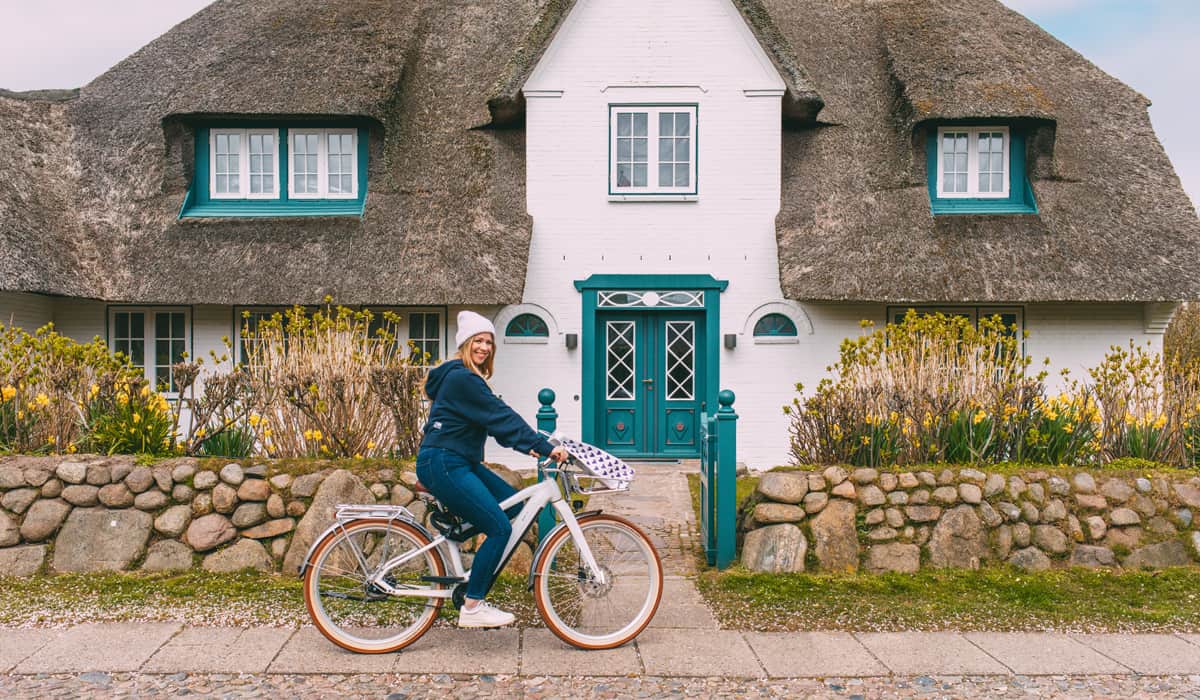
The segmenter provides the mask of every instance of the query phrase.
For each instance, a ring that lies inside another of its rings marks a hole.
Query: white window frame
[[[1010,195],[1011,163],[1011,135],[1008,126],[944,126],[937,129],[936,155],[936,178],[937,197],[947,199],[1007,199]],[[1003,188],[1001,192],[980,192],[978,184],[979,169],[978,164],[978,137],[980,133],[1002,133],[1004,146],[1002,159],[1004,166],[1002,178]],[[968,151],[967,183],[968,187],[966,192],[946,192],[944,188],[943,145],[944,135],[948,133],[968,133]]]
[[[108,314],[108,347],[115,352],[115,341],[116,317],[118,313],[140,313],[144,314],[143,363],[140,367],[145,378],[153,389],[157,389],[155,354],[158,337],[155,333],[156,313],[182,313],[184,317],[184,332],[183,341],[186,352],[190,353],[192,345],[193,335],[191,309],[187,307],[169,306],[110,306]],[[167,397],[177,397],[179,392],[165,391],[160,393]]]
[[[397,350],[403,357],[408,358],[412,352],[409,346],[410,336],[410,315],[414,313],[433,314],[437,315],[439,325],[438,350],[439,356],[432,364],[443,362],[447,359],[448,342],[446,321],[447,315],[445,308],[433,307],[401,307],[393,306],[381,307],[371,306],[366,308],[379,320],[385,312],[391,312],[397,315],[400,319],[395,328],[396,332],[394,340]],[[451,355],[454,349],[450,349]]]
[[[698,106],[694,103],[646,105],[632,104],[609,104],[609,194],[613,196],[630,195],[665,195],[694,196],[698,193],[697,172],[698,140]],[[690,116],[689,140],[689,185],[684,187],[662,187],[658,185],[659,114],[687,112]],[[618,115],[628,113],[647,113],[647,185],[643,187],[618,186],[617,179],[618,130],[617,125]]]
[[[358,199],[360,184],[358,164],[359,137],[357,128],[298,128],[287,130],[287,138],[289,159],[288,184],[288,199],[305,200],[334,199]],[[330,193],[328,185],[328,135],[350,135],[352,139],[351,173],[352,191],[348,193]],[[292,146],[296,135],[314,135],[318,135],[317,172],[318,191],[314,193],[296,193],[294,183],[296,162]]]
[[[209,133],[209,198],[216,200],[270,199],[278,199],[280,195],[279,164],[280,144],[279,129],[244,129],[210,128]],[[250,193],[250,160],[249,147],[251,135],[271,135],[274,144],[273,161],[273,191],[261,193]],[[217,167],[217,155],[216,151],[218,135],[239,135],[239,193],[218,193],[216,187]]]

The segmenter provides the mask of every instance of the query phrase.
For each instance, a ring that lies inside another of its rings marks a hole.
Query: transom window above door
[[[610,105],[610,124],[609,195],[695,195],[697,191],[697,105]]]

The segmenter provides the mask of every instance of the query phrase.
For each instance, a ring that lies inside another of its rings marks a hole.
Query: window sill
[[[549,344],[549,338],[545,336],[521,337],[523,336],[505,336],[502,341],[506,344]]]
[[[777,337],[765,336],[755,336],[752,342],[757,345],[772,345],[795,344],[799,343],[798,337],[794,336],[781,336]]]
[[[284,204],[262,200],[226,200],[188,206],[180,212],[179,219],[230,218],[262,218],[266,217],[279,218],[306,217],[361,217],[364,210],[364,201],[357,200],[323,200],[319,201],[291,200]]]
[[[608,197],[608,202],[694,202],[698,201],[698,195],[692,194],[651,194],[639,195],[635,194],[623,195],[614,195],[610,194]]]

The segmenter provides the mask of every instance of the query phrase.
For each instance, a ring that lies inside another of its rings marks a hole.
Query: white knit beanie
[[[492,334],[494,340],[496,332],[495,328],[491,321],[479,314],[468,310],[463,310],[457,315],[456,347],[460,347],[475,335],[486,332]]]

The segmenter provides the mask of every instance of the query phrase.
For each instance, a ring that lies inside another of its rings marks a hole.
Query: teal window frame
[[[764,315],[757,320],[753,329],[753,336],[757,338],[786,338],[799,336],[795,322],[782,313],[772,312]],[[769,326],[766,324],[774,324]]]
[[[535,314],[526,312],[518,315],[508,322],[505,329],[505,338],[549,338],[549,328],[545,320]]]
[[[263,217],[362,216],[368,189],[368,128],[360,123],[335,122],[257,121],[209,122],[195,128],[195,168],[191,184],[180,211],[179,218],[246,218]],[[288,133],[290,129],[355,129],[357,144],[357,196],[352,198],[294,198],[289,196],[290,171]],[[211,162],[210,141],[212,129],[275,129],[278,148],[277,166],[279,175],[276,185],[279,197],[265,198],[213,198],[209,190]]]
[[[1038,214],[1038,209],[1026,169],[1026,151],[1027,135],[1024,130],[1007,123],[974,122],[944,122],[931,125],[928,130],[926,140],[927,171],[928,189],[932,213],[938,215],[982,214]],[[990,126],[1007,128],[1009,137],[1008,151],[1009,155],[1008,170],[1008,197],[939,197],[937,186],[939,167],[939,129],[965,128],[986,128]]]

